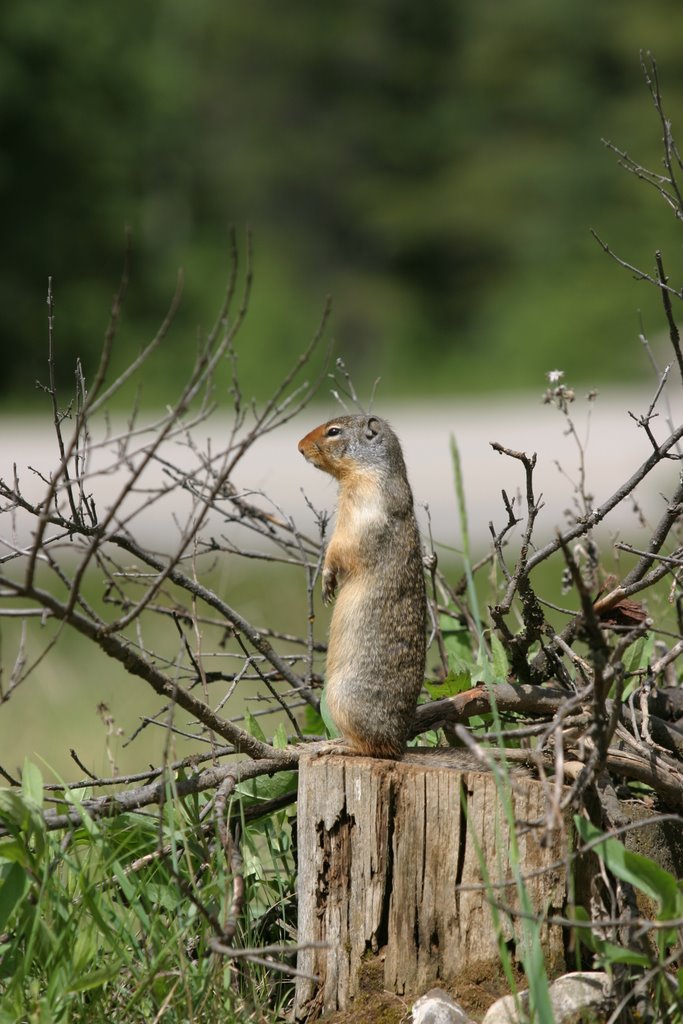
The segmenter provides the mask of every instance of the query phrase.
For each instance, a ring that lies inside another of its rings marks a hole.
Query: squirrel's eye
[[[326,437],[334,437],[340,435],[342,431],[340,427],[336,426],[330,426],[326,431]]]

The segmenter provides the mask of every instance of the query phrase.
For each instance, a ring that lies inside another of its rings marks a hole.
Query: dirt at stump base
[[[381,957],[370,957],[365,960],[360,980],[360,991],[351,1008],[320,1018],[321,1024],[406,1024],[414,1000],[424,993],[417,993],[409,998],[396,995],[383,990],[384,965]],[[475,1021],[482,1019],[489,1007],[499,998],[509,993],[509,987],[499,973],[495,976],[486,977],[480,966],[475,965],[470,969],[463,969],[456,984],[445,986],[437,981],[433,987],[443,987]],[[515,979],[522,988],[526,985],[520,972]]]

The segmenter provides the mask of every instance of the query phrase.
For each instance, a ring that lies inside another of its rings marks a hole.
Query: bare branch
[[[63,813],[51,810],[44,811],[44,820],[47,830],[57,830],[81,824],[84,810],[92,819],[105,818],[159,804],[164,801],[169,781],[165,774],[160,780],[132,790],[82,801]],[[173,790],[180,798],[216,788],[230,778],[236,783],[281,771],[285,768],[291,768],[293,763],[287,752],[275,752],[275,757],[256,761],[247,761],[212,767],[192,776],[173,780]],[[0,827],[0,837],[10,834],[7,829]]]
[[[658,278],[665,313],[669,329],[669,337],[677,359],[681,380],[683,383],[683,354],[681,350],[680,339],[680,334],[674,318],[671,302],[670,291],[666,288],[668,280],[664,270],[661,252],[657,251],[655,254]]]
[[[552,541],[543,546],[529,559],[528,566],[529,571],[545,560],[565,543],[585,534],[605,519],[608,514],[643,481],[657,464],[667,457],[669,452],[683,436],[683,424],[674,430],[669,436],[612,495],[584,519],[568,530],[561,533]]]

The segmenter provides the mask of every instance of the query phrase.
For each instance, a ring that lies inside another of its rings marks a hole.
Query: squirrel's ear
[[[366,424],[365,435],[368,440],[374,439],[380,432],[380,420],[376,417],[370,417]]]

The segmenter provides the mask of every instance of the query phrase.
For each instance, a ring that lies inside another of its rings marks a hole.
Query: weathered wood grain
[[[319,982],[298,978],[295,1014],[300,1020],[347,1007],[363,986],[364,975],[382,968],[384,989],[402,995],[413,995],[437,983],[446,987],[463,971],[499,974],[499,941],[508,942],[510,949],[523,940],[521,921],[501,911],[496,925],[490,903],[491,891],[502,904],[518,909],[520,897],[510,869],[510,829],[505,805],[511,806],[530,905],[538,914],[561,912],[565,902],[565,830],[548,831],[524,825],[546,817],[546,794],[542,784],[525,773],[510,775],[507,801],[501,798],[493,773],[469,770],[471,760],[448,754],[443,764],[434,752],[409,756],[400,762],[333,755],[317,758],[301,757],[298,823],[299,877],[299,943],[326,941],[326,949],[301,949],[298,959],[299,971],[318,976]],[[542,924],[541,933],[547,965],[552,972],[565,962],[561,930]],[[486,875],[497,888],[485,890]]]

